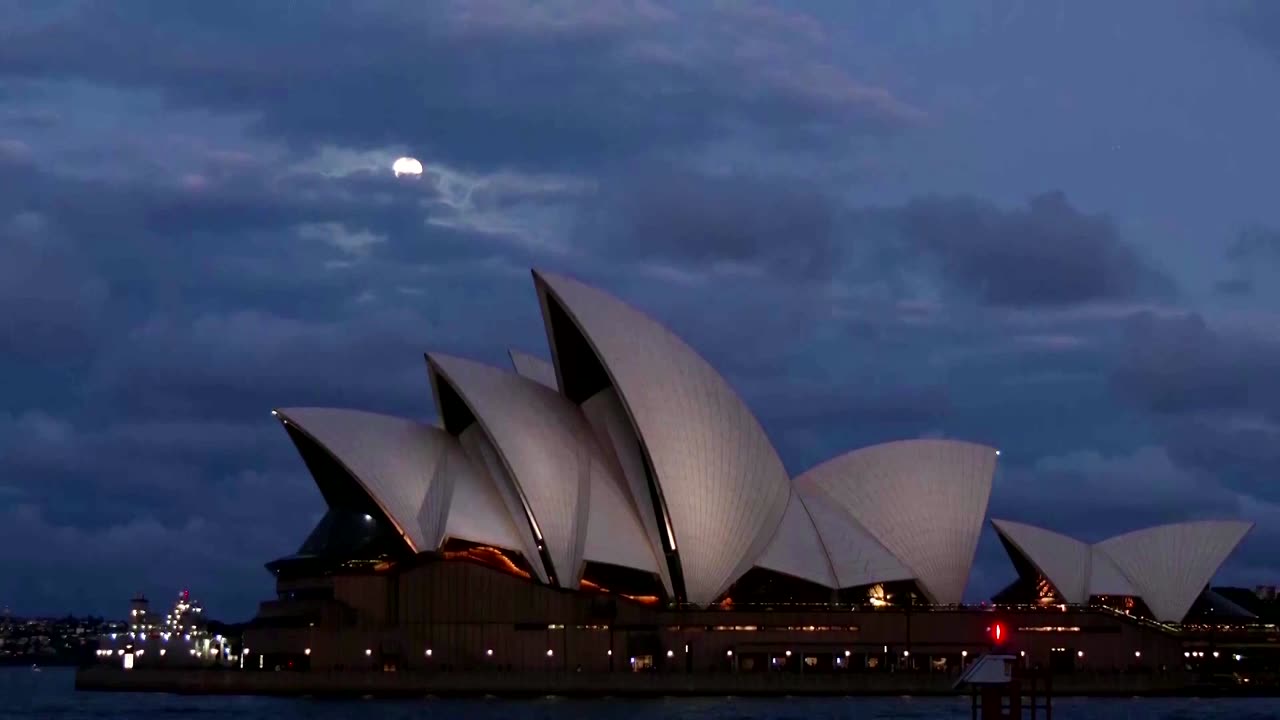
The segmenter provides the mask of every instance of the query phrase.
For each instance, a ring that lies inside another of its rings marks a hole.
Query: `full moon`
[[[410,157],[400,157],[393,163],[392,170],[396,177],[407,176],[420,176],[423,172],[423,166],[418,160]]]

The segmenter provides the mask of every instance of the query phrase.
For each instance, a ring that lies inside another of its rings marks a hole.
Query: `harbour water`
[[[781,698],[777,699],[677,698],[654,700],[574,700],[551,698],[531,701],[424,699],[411,701],[331,701],[250,697],[207,696],[203,697],[156,694],[78,693],[73,689],[73,669],[47,668],[35,673],[29,668],[4,668],[0,670],[0,720],[94,720],[101,719],[158,720],[346,720],[357,717],[375,720],[422,720],[428,718],[467,720],[658,720],[963,720],[971,716],[967,698]],[[1108,699],[1064,698],[1055,702],[1054,718],[1062,720],[1280,720],[1280,699],[1260,698],[1238,699]]]

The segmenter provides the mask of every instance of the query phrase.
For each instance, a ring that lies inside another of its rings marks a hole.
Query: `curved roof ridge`
[[[527,555],[517,524],[490,474],[476,467],[459,440],[451,436],[442,471],[448,473],[453,487],[452,498],[448,508],[443,542],[451,538],[505,549]],[[537,557],[524,557],[531,569],[540,566]]]
[[[512,348],[508,348],[508,355],[513,368],[516,373],[528,379],[533,380],[553,390],[559,390],[559,384],[554,365],[549,361],[539,356]]]
[[[756,566],[820,584],[833,589],[837,587],[836,574],[828,551],[801,494],[794,489],[783,519],[766,549],[755,562]],[[814,546],[821,561],[815,562]]]
[[[1201,519],[1157,524],[1123,532],[1092,544],[1099,546],[1124,541],[1128,538],[1157,530],[1168,529],[1219,526],[1236,526],[1241,527],[1246,526],[1250,529],[1256,525],[1253,521],[1228,518],[1219,518],[1215,519]]]
[[[839,587],[835,584],[838,582],[835,570],[835,566],[832,560],[831,554],[826,542],[818,528],[813,516],[812,512],[808,506],[808,502],[793,484],[792,494],[800,503],[805,515],[813,529],[818,540],[819,546],[822,552],[822,556],[831,575],[832,583],[832,587]]]
[[[1121,570],[1110,556],[1096,545],[1090,545],[1090,561],[1088,585],[1088,593],[1090,597],[1098,595],[1133,596],[1142,596],[1141,592],[1125,572]]]
[[[802,476],[796,479],[796,491],[804,500],[806,509],[828,554],[837,588],[841,589],[886,582],[914,579],[916,575],[853,516],[809,479]],[[839,552],[831,550],[838,546]]]

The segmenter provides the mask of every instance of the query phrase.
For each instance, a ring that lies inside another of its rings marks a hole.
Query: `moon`
[[[392,164],[392,170],[396,177],[406,176],[410,176],[414,177],[419,176],[423,173],[423,166],[417,159],[410,157],[400,157]]]

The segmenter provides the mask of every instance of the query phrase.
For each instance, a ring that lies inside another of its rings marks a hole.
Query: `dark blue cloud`
[[[930,197],[910,202],[899,215],[908,250],[929,256],[946,282],[976,296],[983,303],[998,306],[1060,306],[1096,301],[1124,301],[1171,292],[1171,281],[1123,239],[1111,219],[1082,213],[1060,192],[1049,192],[1031,197],[1025,210],[1005,211],[974,198],[950,198]]]
[[[888,131],[916,122],[920,113],[880,89],[861,85],[808,48],[825,45],[817,29],[782,12],[738,9],[681,11],[662,3],[609,1],[573,9],[507,3],[331,3],[322,8],[236,0],[208,10],[142,0],[120,3],[92,1],[63,16],[21,29],[0,48],[0,73],[27,78],[78,78],[97,83],[159,90],[175,104],[254,116],[256,130],[297,147],[331,143],[364,148],[403,143],[454,163],[570,165],[631,157],[659,147],[667,153],[717,138],[741,125],[825,137],[825,132]]]
[[[1164,318],[1145,315],[1133,318],[1129,334],[1129,344],[1115,370],[1113,381],[1118,396],[1155,415],[1155,423],[1173,458],[1183,466],[1211,474],[1227,485],[1269,500],[1280,500],[1271,478],[1280,457],[1280,393],[1280,345],[1272,338],[1244,330],[1229,331],[1213,328],[1199,315]]]
[[[1273,279],[1280,270],[1280,229],[1258,225],[1245,227],[1227,249],[1226,256],[1231,266],[1230,275],[1217,281],[1214,288],[1220,293],[1227,296],[1250,296],[1271,285]]]
[[[1105,164],[1082,169],[1070,149],[1099,146],[1095,125],[1077,127],[1090,77],[1029,51],[1016,72],[999,51],[972,58],[950,45],[968,13],[875,5],[855,24],[845,3],[814,7],[817,19],[777,4],[441,2],[188,3],[130,1],[8,4],[0,22],[0,373],[11,380],[0,399],[0,549],[0,599],[18,611],[115,611],[129,593],[189,584],[222,615],[245,616],[272,590],[258,563],[295,549],[322,506],[301,464],[267,413],[275,405],[336,404],[427,419],[433,411],[420,353],[435,349],[502,364],[507,346],[546,351],[529,266],[568,272],[605,287],[666,323],[707,357],[749,401],[794,473],[852,447],[903,437],[943,435],[994,444],[1004,451],[992,512],[1098,538],[1143,523],[1218,514],[1265,522],[1228,575],[1249,582],[1275,570],[1265,550],[1280,514],[1268,481],[1280,442],[1279,356],[1270,338],[1265,232],[1195,236],[1221,264],[1189,271],[1170,260],[1169,227],[1275,227],[1280,217],[1233,215],[1241,191],[1151,210],[1069,180],[1083,176],[1166,201],[1169,181],[1203,169],[1194,134],[1179,173],[1153,161],[1139,184]],[[1077,46],[1095,39],[1070,17],[1056,25],[1030,13],[992,33],[1013,48]],[[1009,566],[985,544],[971,595],[998,590]],[[1170,116],[1167,133],[1226,134],[1196,107]],[[419,180],[393,179],[386,167],[401,152],[420,156],[427,170]],[[997,170],[962,172],[977,137]],[[1144,87],[1177,89],[1185,73],[1143,75]],[[1053,112],[1022,105],[1048,92],[1043,78],[1054,78]],[[1226,278],[1237,292],[1204,299],[1196,290]],[[1203,18],[1178,18],[1187,34],[1220,32]],[[1007,128],[1010,116],[1022,121],[1008,136],[974,134],[974,124]],[[1264,150],[1234,125],[1241,159]],[[938,53],[909,32],[925,20]],[[1107,127],[1144,123],[1117,110]],[[1026,162],[1027,135],[1043,168]]]
[[[1245,0],[1234,9],[1232,19],[1244,34],[1265,52],[1280,60],[1280,11],[1275,4],[1264,0]]]

